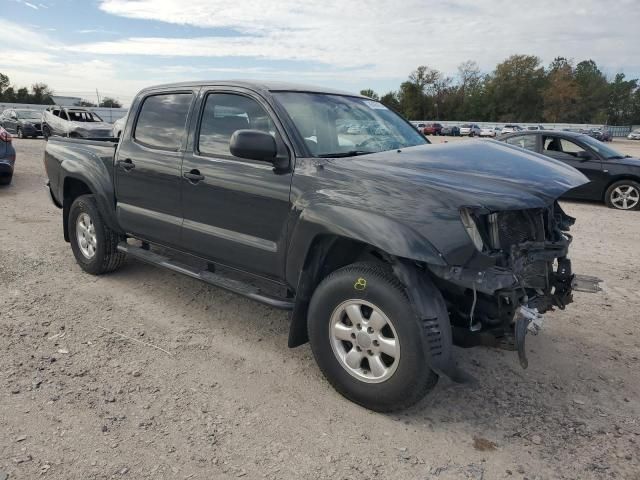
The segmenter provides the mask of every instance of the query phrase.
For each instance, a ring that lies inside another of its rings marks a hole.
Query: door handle
[[[201,174],[199,170],[195,169],[194,169],[189,172],[183,174],[183,177],[193,183],[196,183],[202,180],[204,180],[205,176]]]
[[[125,171],[129,171],[135,168],[135,165],[130,158],[126,158],[126,159],[118,161],[118,163]]]

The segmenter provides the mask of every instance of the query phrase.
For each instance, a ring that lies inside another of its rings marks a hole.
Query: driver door
[[[608,176],[604,170],[600,157],[594,152],[586,146],[572,140],[554,135],[543,135],[542,144],[542,154],[563,162],[575,168],[585,175],[591,182],[573,189],[563,196],[570,198],[589,199],[594,200],[602,198],[602,193],[607,181]]]
[[[280,156],[289,154],[282,138],[275,116],[266,102],[249,92],[238,89],[225,88],[220,90],[205,90],[200,94],[197,123],[183,159],[181,184],[183,220],[181,239],[182,248],[211,261],[276,280],[283,276],[286,244],[286,230],[290,209],[291,170],[276,172],[272,163],[235,157],[230,153],[229,144],[232,134],[238,129],[252,129],[265,131],[275,137]]]

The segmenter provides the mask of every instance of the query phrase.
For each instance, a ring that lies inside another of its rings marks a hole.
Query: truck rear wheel
[[[390,269],[381,264],[371,263],[359,263],[347,266],[332,273],[320,283],[313,295],[308,312],[308,333],[313,353],[319,367],[327,379],[339,393],[358,404],[375,411],[386,412],[407,408],[422,399],[436,384],[438,375],[429,368],[427,354],[423,348],[425,332],[421,327],[403,287]]]
[[[71,246],[76,260],[83,270],[92,274],[97,275],[113,271],[120,267],[125,261],[126,255],[117,250],[117,245],[120,240],[120,236],[108,227],[102,218],[93,195],[82,195],[72,203],[69,213],[69,234]]]

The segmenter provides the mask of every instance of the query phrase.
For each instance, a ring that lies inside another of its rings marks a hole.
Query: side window
[[[506,140],[506,143],[526,149],[532,151],[536,151],[536,135],[523,135],[511,137]]]
[[[579,153],[586,151],[581,147],[572,141],[562,138],[550,136],[544,138],[544,153],[557,156],[572,157],[578,157]]]
[[[197,142],[199,152],[206,155],[222,155],[227,156],[231,155],[229,149],[230,138],[236,130],[245,129],[261,130],[275,136],[276,129],[269,115],[258,102],[248,97],[236,94],[212,93],[207,96],[202,116],[200,130]]]
[[[133,135],[136,141],[150,147],[176,151],[180,147],[185,130],[189,109],[193,95],[189,93],[171,93],[154,95],[147,97],[142,104]]]
[[[59,115],[63,120],[69,120],[68,116],[66,111],[62,110]]]

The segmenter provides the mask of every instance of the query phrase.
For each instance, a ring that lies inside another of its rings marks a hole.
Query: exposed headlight
[[[460,211],[461,220],[468,234],[474,245],[478,251],[483,251],[483,242],[482,238],[475,221],[471,210],[467,208],[461,208]]]

